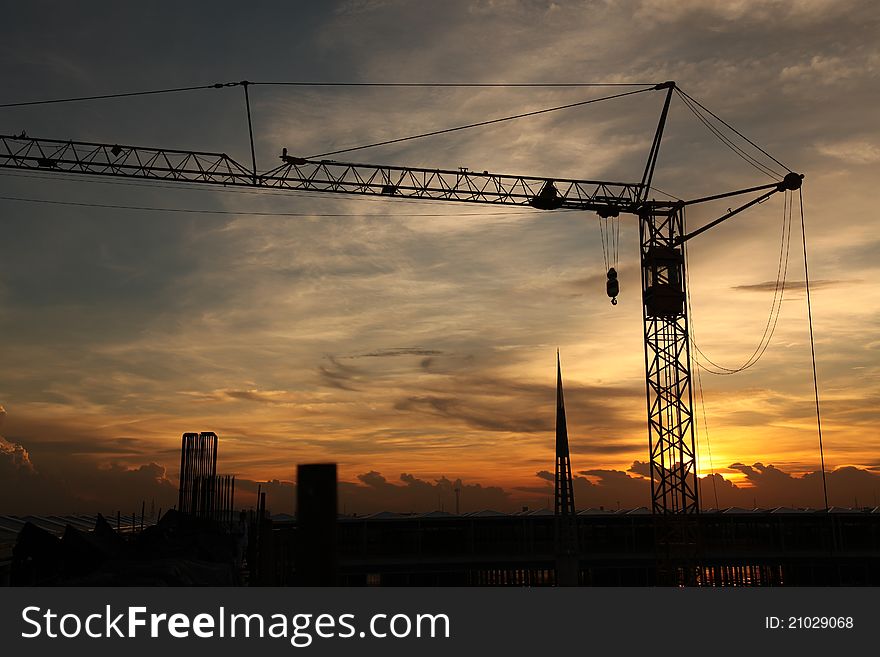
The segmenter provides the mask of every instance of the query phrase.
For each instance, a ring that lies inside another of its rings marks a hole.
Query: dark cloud
[[[22,445],[15,443],[11,443],[0,435],[0,460],[3,464],[3,467],[11,471],[15,476],[19,476],[22,472],[26,475],[36,474],[28,452]]]
[[[339,363],[335,357],[329,355],[325,357],[329,362],[329,365],[320,365],[318,369],[321,380],[324,385],[348,391],[354,391],[358,389],[353,384],[363,378],[362,372],[354,367]]]
[[[580,477],[576,478],[574,482],[575,496],[578,506],[587,507],[605,506],[611,508],[636,508],[650,505],[650,481],[642,477],[633,477],[627,473],[615,470],[601,469],[579,471]]]
[[[402,347],[400,348],[392,348],[382,349],[370,352],[357,354],[345,357],[350,359],[367,358],[376,358],[393,357],[413,355],[420,356],[432,356],[441,355],[443,352],[439,350],[416,347]]]
[[[575,440],[569,440],[571,451],[584,455],[594,454],[599,455],[610,455],[629,454],[643,450],[645,446],[642,442],[637,443],[633,442],[619,443],[596,443],[598,442],[583,439]]]
[[[548,431],[553,428],[552,420],[547,417],[535,417],[524,414],[520,417],[506,417],[493,408],[481,407],[478,402],[450,397],[422,396],[398,400],[394,405],[395,410],[421,412],[463,422],[474,428],[495,431],[526,433]]]
[[[100,457],[104,458],[113,457],[121,460],[136,459],[145,455],[155,456],[157,452],[154,445],[147,441],[131,438],[113,438],[78,436],[76,432],[66,433],[53,435],[40,435],[28,434],[25,440],[31,450],[39,452],[41,456],[46,457],[51,455],[60,458],[67,456]]]
[[[211,393],[201,398],[202,401],[223,401],[227,399],[238,401],[247,401],[261,404],[276,405],[288,405],[307,398],[305,396],[286,390],[263,390],[252,389],[248,390],[224,390]]]
[[[642,477],[632,477],[623,471],[604,469],[594,469],[577,472],[573,477],[573,489],[577,509],[602,507],[611,508],[635,508],[650,505],[650,481]],[[555,474],[548,471],[538,471],[535,476],[549,483],[544,489],[533,487],[518,487],[522,492],[543,493],[535,502],[541,504],[547,498],[553,499],[554,492]]]
[[[223,393],[228,397],[234,399],[252,401],[263,403],[274,403],[277,401],[265,392],[253,390],[228,390]]]
[[[460,488],[460,502],[462,512],[486,509],[513,510],[517,503],[511,501],[511,494],[499,487],[467,483],[460,479],[452,480],[445,477],[430,481],[403,472],[396,483],[390,481],[376,470],[356,475],[356,482],[340,481],[338,485],[339,513],[364,515],[382,511],[407,512],[424,512],[442,509],[452,512],[455,508],[455,489]],[[296,482],[274,480],[265,482],[242,479],[236,481],[236,504],[243,508],[252,508],[256,503],[257,490],[266,493],[267,507],[272,514],[283,513],[294,514],[296,509]]]
[[[420,382],[421,394],[396,399],[392,407],[399,412],[427,415],[458,421],[474,429],[531,434],[553,431],[556,384],[549,376],[546,384],[509,377],[494,377],[475,375],[466,369]],[[642,425],[628,414],[626,404],[643,400],[643,390],[615,385],[589,385],[567,383],[565,390],[572,447],[582,453],[617,454],[630,452],[636,444],[602,439],[602,434],[611,429],[638,430]],[[471,391],[469,396],[460,395],[462,390]],[[577,437],[584,435],[596,436],[589,439]]]
[[[358,475],[357,479],[368,486],[375,487],[380,487],[387,483],[387,480],[379,473],[375,471],[370,471],[370,472]]]
[[[751,466],[735,463],[729,467],[746,475],[745,483],[738,485],[718,473],[699,478],[699,492],[702,508],[754,507],[773,508],[784,506],[798,508],[823,508],[821,472],[810,472],[799,476],[788,473],[774,466],[757,463]],[[621,471],[600,469],[580,471],[574,480],[577,508],[602,505],[611,508],[618,502],[623,506],[650,506],[649,463],[637,461],[628,469],[635,477]],[[830,505],[844,507],[877,506],[880,495],[880,476],[868,469],[845,466],[826,473]],[[535,475],[550,484],[554,481],[554,473],[542,471]],[[525,492],[542,492],[538,487],[520,487]],[[552,486],[548,485],[544,490],[545,496],[554,494]]]
[[[767,281],[759,283],[735,286],[731,289],[746,291],[755,291],[762,292],[771,291],[776,291],[779,286],[776,281]],[[810,282],[810,290],[816,290],[843,286],[849,284],[861,282],[857,280],[815,280]],[[784,286],[785,291],[803,291],[807,288],[805,281],[792,281],[786,280]]]
[[[45,467],[36,462],[24,447],[0,439],[0,497],[4,502],[0,512],[13,514],[86,512],[129,513],[138,511],[142,502],[153,508],[168,508],[176,503],[177,484],[160,464],[148,463],[133,465],[110,463],[102,466],[80,457],[68,456],[58,468],[58,461],[48,460]],[[429,480],[410,473],[401,473],[395,483],[374,469],[356,476],[356,481],[339,481],[340,512],[366,514],[382,511],[417,512],[454,509],[456,488],[460,489],[461,509],[466,512],[489,508],[501,511],[517,511],[521,506],[542,507],[552,502],[555,474],[545,469],[534,474],[543,485],[488,486],[445,477]],[[758,462],[751,465],[735,463],[728,469],[744,474],[745,481],[737,484],[718,473],[699,479],[701,507],[775,507],[782,506],[822,508],[822,473],[812,471],[798,476],[775,466]],[[574,474],[574,489],[577,508],[633,508],[650,505],[649,463],[635,460],[627,471],[603,468],[583,469]],[[830,505],[846,507],[876,505],[880,494],[880,473],[848,465],[827,472]],[[236,504],[244,509],[255,506],[257,490],[267,493],[267,505],[272,513],[294,513],[296,508],[295,482],[276,480],[262,482],[240,477],[236,482]]]
[[[63,468],[66,460],[72,457],[95,461],[116,462],[137,465],[147,461],[160,459],[168,454],[176,454],[176,449],[169,447],[159,447],[152,441],[146,438],[135,438],[119,434],[137,433],[138,428],[125,423],[115,426],[111,423],[104,427],[94,428],[77,415],[60,418],[23,416],[17,412],[14,417],[7,419],[5,434],[10,441],[24,445],[34,458],[38,459],[43,466]]]
[[[165,467],[154,462],[131,465],[113,462],[100,465],[79,452],[95,453],[96,449],[75,441],[34,442],[36,450],[47,457],[36,464],[30,451],[20,444],[11,442],[0,436],[0,513],[22,514],[61,514],[75,512],[101,512],[109,515],[118,511],[125,513],[140,512],[141,505],[169,508],[176,503],[177,486],[168,478]],[[138,456],[138,439],[119,438],[111,441],[106,450],[109,454],[119,450]],[[5,409],[0,405],[0,427],[6,418]]]
[[[103,513],[109,516],[119,511],[125,514],[140,513],[142,506],[168,509],[177,502],[177,484],[168,478],[165,468],[155,463],[148,463],[133,467],[117,464],[98,467],[95,463],[79,459],[69,459],[62,470],[47,467],[25,468],[10,458],[10,454],[0,451],[0,512],[19,515],[32,514]]]
[[[632,463],[632,464],[627,471],[644,477],[651,477],[650,466],[650,462],[639,461],[637,460]]]
[[[28,452],[21,444],[10,442],[0,435],[0,467],[11,471],[15,476],[19,476],[23,472],[26,474],[36,474]],[[2,429],[6,416],[6,409],[0,404],[0,429]]]
[[[546,486],[515,486],[512,490],[541,496],[547,498],[553,495],[553,488]]]
[[[743,497],[755,499],[759,506],[779,505],[809,506],[820,509],[824,504],[822,472],[811,472],[798,476],[785,472],[771,464],[767,465],[759,462],[750,466],[740,463],[731,464],[730,469],[742,472],[751,488],[745,490]],[[877,506],[880,493],[880,476],[869,471],[851,466],[845,466],[826,473],[829,505],[848,507],[859,505]]]

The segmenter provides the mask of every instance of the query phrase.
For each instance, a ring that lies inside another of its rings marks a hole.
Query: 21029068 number
[[[765,616],[765,629],[852,629],[854,626],[854,619],[850,616],[790,616],[786,618],[774,616]]]
[[[791,629],[851,629],[854,623],[852,617],[840,617],[808,616],[793,616],[788,618],[788,627]]]

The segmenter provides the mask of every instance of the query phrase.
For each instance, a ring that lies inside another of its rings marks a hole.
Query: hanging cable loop
[[[780,317],[784,297],[786,289],[791,236],[792,209],[793,205],[791,191],[786,191],[784,195],[782,231],[776,281],[775,280],[773,298],[763,333],[753,353],[739,367],[728,367],[720,365],[707,356],[696,341],[692,317],[691,322],[691,338],[694,349],[694,360],[698,366],[711,374],[724,376],[740,373],[753,367],[763,356],[770,344]]]

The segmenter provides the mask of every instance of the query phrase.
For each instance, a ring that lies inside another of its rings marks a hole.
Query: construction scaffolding
[[[217,475],[216,471],[218,447],[218,436],[213,432],[189,432],[182,435],[178,511],[202,518],[209,518],[220,522],[231,523],[234,519],[234,499],[235,479],[234,475]]]

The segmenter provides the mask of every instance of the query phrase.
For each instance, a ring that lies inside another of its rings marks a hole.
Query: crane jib
[[[526,176],[470,171],[466,169],[452,170],[346,163],[325,160],[315,161],[284,155],[282,165],[266,172],[257,174],[223,153],[127,146],[116,144],[42,139],[19,136],[0,136],[0,167],[93,175],[212,184],[223,186],[246,186],[293,190],[358,194],[507,205],[531,206],[541,209],[579,209],[606,212],[633,211],[643,194],[642,185],[635,183]]]

